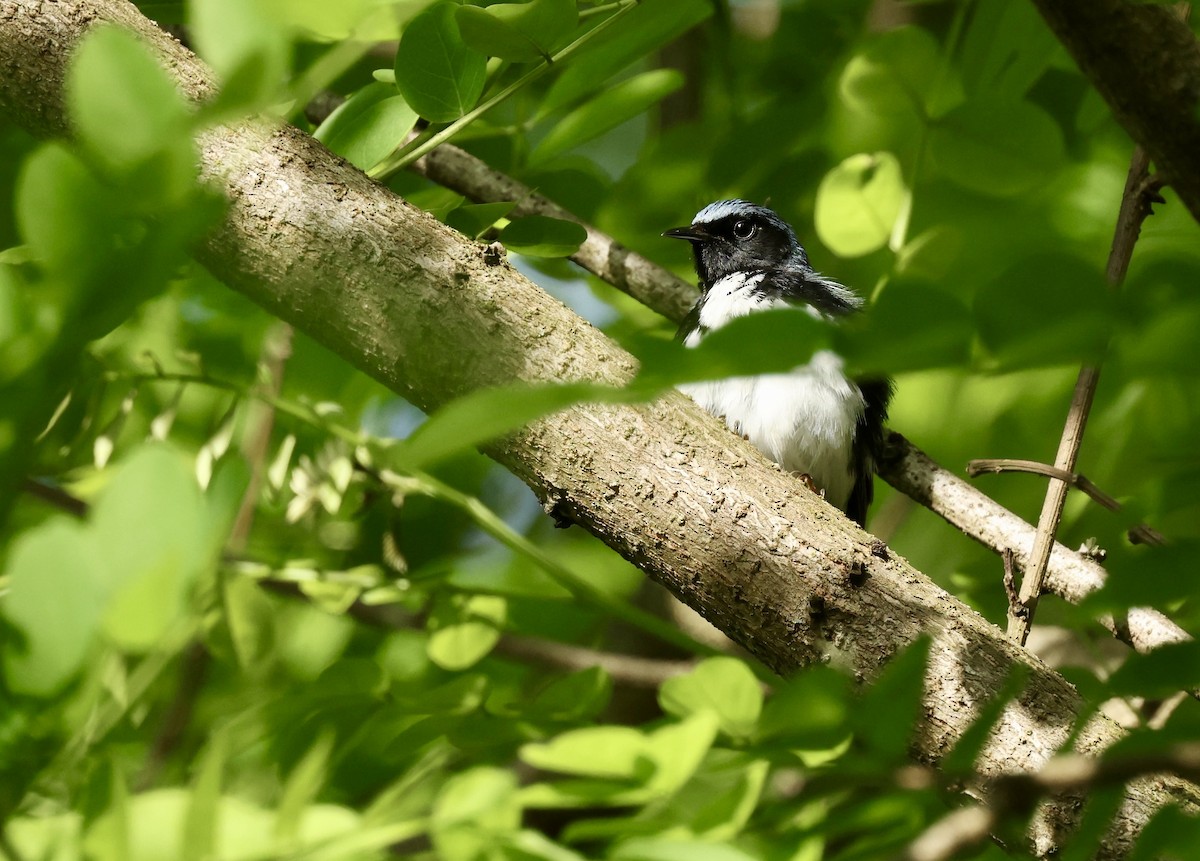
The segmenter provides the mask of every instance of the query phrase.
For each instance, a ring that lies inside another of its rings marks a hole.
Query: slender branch
[[[1021,585],[1020,602],[1026,612],[1009,614],[1007,634],[1023,646],[1026,642],[1044,585],[1047,568],[1070,484],[1061,478],[1051,478],[1038,523],[1032,550]],[[1157,195],[1157,189],[1147,182],[1149,175],[1149,158],[1142,146],[1136,146],[1131,159],[1107,265],[1107,278],[1110,289],[1116,291],[1123,282],[1143,222],[1151,213],[1151,195]],[[1054,465],[1056,469],[1068,474],[1074,473],[1078,453],[1099,380],[1100,365],[1085,365],[1079,372],[1067,420],[1064,427]]]
[[[431,151],[451,140],[474,121],[570,57],[596,36],[608,28],[637,5],[637,0],[628,0],[618,4],[619,9],[556,53],[540,62],[532,69],[515,81],[444,128],[429,136],[410,149],[406,146],[366,172],[372,177],[381,181],[403,169]]]
[[[81,518],[86,516],[89,507],[87,502],[78,498],[56,485],[37,479],[27,477],[21,481],[21,490],[26,493],[47,503],[73,516]]]
[[[656,688],[669,679],[689,672],[696,667],[694,661],[657,659],[607,652],[559,642],[506,633],[496,645],[496,652],[511,657],[569,671],[575,671],[596,667],[603,669],[618,683],[633,687]]]
[[[1121,510],[1121,504],[1081,474],[1066,471],[1050,465],[1030,460],[1002,458],[982,458],[971,460],[967,466],[967,475],[973,478],[985,473],[1018,472],[1041,475],[1059,480],[1083,492],[1103,507],[1113,512]]]

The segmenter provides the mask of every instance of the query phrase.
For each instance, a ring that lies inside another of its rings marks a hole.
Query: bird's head
[[[738,272],[794,270],[810,270],[808,259],[791,226],[771,209],[739,199],[716,201],[699,211],[689,226],[664,231],[663,236],[682,239],[692,243],[697,273],[704,290],[722,278]]]

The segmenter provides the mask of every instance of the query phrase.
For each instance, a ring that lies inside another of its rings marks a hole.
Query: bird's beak
[[[691,242],[700,242],[711,238],[707,231],[702,228],[695,226],[673,228],[663,232],[661,235],[665,237],[681,239]]]

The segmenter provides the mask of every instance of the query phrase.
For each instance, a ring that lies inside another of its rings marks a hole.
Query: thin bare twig
[[[1021,585],[1020,605],[1026,612],[1009,611],[1007,634],[1023,646],[1026,642],[1043,588],[1047,567],[1070,484],[1059,478],[1051,478],[1038,523],[1033,546]],[[1157,189],[1147,182],[1149,175],[1149,158],[1142,147],[1136,146],[1132,155],[1107,266],[1107,278],[1110,289],[1117,290],[1125,277],[1142,222],[1151,214],[1152,195],[1157,195]],[[1083,435],[1099,380],[1100,366],[1085,365],[1079,372],[1071,404],[1054,463],[1055,468],[1073,475]]]
[[[21,490],[26,493],[47,503],[75,517],[81,518],[85,517],[89,509],[88,503],[57,486],[38,479],[26,478],[21,481]]]
[[[973,478],[985,473],[1021,472],[1041,475],[1059,480],[1083,492],[1103,507],[1111,511],[1118,511],[1121,507],[1120,503],[1081,474],[1069,472],[1037,461],[1005,458],[982,458],[969,461],[967,467],[967,475]]]

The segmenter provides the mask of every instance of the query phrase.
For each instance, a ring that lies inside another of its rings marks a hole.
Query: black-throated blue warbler
[[[785,374],[771,374],[688,384],[679,388],[785,469],[807,476],[826,499],[862,525],[873,496],[873,478],[892,390],[890,379],[852,380],[844,374],[842,358],[829,350],[815,352],[810,362]],[[771,209],[737,199],[717,201],[700,210],[689,226],[668,230],[662,235],[688,241],[692,245],[701,295],[679,329],[678,337],[686,346],[695,346],[705,334],[740,316],[771,308],[797,306],[832,321],[861,311],[862,299],[846,287],[815,272],[792,227]]]

